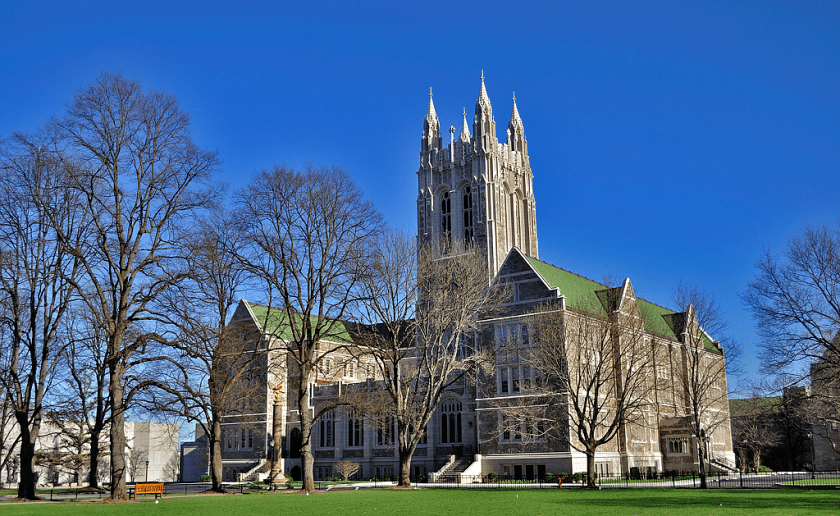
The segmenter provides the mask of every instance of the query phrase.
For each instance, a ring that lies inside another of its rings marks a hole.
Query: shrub
[[[496,482],[498,478],[498,474],[495,472],[490,472],[489,474],[488,472],[487,478],[492,482]]]
[[[546,472],[544,478],[546,483],[547,482],[552,482],[554,479],[554,477],[552,473],[548,472]]]
[[[203,482],[207,482],[212,481],[212,479],[211,475],[201,475],[200,477],[200,481]]]
[[[584,481],[587,477],[587,472],[577,472],[572,476],[572,480],[576,482],[580,482]]]

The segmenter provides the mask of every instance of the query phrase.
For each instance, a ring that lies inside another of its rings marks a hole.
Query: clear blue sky
[[[393,225],[415,233],[416,172],[429,86],[443,127],[460,126],[462,107],[473,112],[482,68],[502,142],[515,91],[528,142],[536,192],[540,259],[599,281],[606,274],[631,278],[638,295],[669,307],[672,288],[681,281],[701,285],[715,294],[728,314],[731,335],[746,347],[748,371],[756,375],[754,323],[739,299],[764,247],[777,251],[807,224],[836,224],[840,213],[840,1],[745,2],[734,0],[695,2],[386,2],[370,4],[286,2],[169,2],[3,2],[0,13],[0,137],[38,129],[101,71],[120,72],[149,86],[174,93],[192,118],[194,138],[200,146],[217,150],[223,162],[220,179],[237,189],[256,171],[277,164],[338,164],[345,167]]]

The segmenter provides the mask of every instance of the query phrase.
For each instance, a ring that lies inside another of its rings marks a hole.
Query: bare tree
[[[802,235],[791,238],[781,257],[775,256],[768,250],[756,265],[758,272],[743,296],[745,303],[752,311],[764,341],[762,358],[766,369],[771,372],[791,372],[790,368],[804,362],[806,368],[829,353],[828,360],[838,360],[840,349],[835,341],[840,325],[840,228],[830,229],[824,226],[820,228],[806,227]]]
[[[340,461],[334,465],[333,468],[337,474],[341,476],[343,480],[347,481],[349,477],[355,475],[361,468],[360,464],[350,461]]]
[[[54,448],[43,447],[37,451],[35,459],[37,465],[54,471],[58,471],[74,475],[76,484],[81,481],[84,469],[89,464],[89,449],[90,439],[83,422],[73,418],[68,418],[65,413],[57,411],[49,411],[45,417],[47,432],[42,431],[43,437],[52,437],[56,445]]]
[[[146,386],[143,381],[128,373],[133,367],[144,368],[156,355],[144,353],[160,339],[151,325],[155,315],[149,312],[150,305],[159,295],[185,277],[180,258],[185,226],[195,211],[208,205],[211,193],[197,189],[209,176],[218,162],[214,153],[198,149],[189,135],[189,118],[180,108],[172,95],[156,91],[144,91],[138,83],[118,75],[102,74],[90,85],[80,90],[69,107],[67,116],[55,124],[58,136],[56,147],[69,160],[81,160],[85,165],[72,168],[71,187],[83,197],[80,206],[87,216],[94,235],[81,246],[63,232],[58,232],[61,243],[83,266],[85,281],[79,289],[96,325],[105,330],[105,335],[112,417],[110,429],[112,499],[125,500],[125,410],[132,397]]]
[[[802,234],[791,238],[781,255],[775,255],[768,250],[756,265],[757,273],[742,296],[745,305],[752,311],[762,342],[762,360],[764,371],[774,374],[786,374],[790,384],[800,383],[812,374],[812,365],[819,379],[814,385],[814,400],[821,400],[819,413],[830,418],[834,414],[833,424],[840,423],[836,416],[840,411],[840,349],[840,251],[840,224],[833,229],[825,226],[817,228],[806,227]]]
[[[129,451],[127,455],[128,461],[128,475],[132,482],[137,482],[137,475],[142,470],[149,458],[148,451],[138,446],[129,447]]]
[[[642,420],[651,408],[654,388],[654,366],[664,354],[664,347],[646,334],[642,316],[635,304],[621,305],[620,300],[622,287],[603,290],[600,296],[608,310],[600,306],[561,309],[556,303],[541,305],[532,318],[534,346],[511,338],[499,352],[503,356],[518,352],[520,362],[527,364],[534,372],[534,378],[524,390],[532,395],[527,403],[539,409],[524,410],[515,403],[506,402],[503,422],[514,428],[502,428],[507,432],[522,432],[522,422],[529,423],[522,435],[567,440],[571,447],[587,456],[587,485],[595,488],[595,454],[598,448],[614,440],[622,430],[627,432],[631,426],[646,423]]]
[[[0,475],[5,469],[7,482],[11,475],[11,470],[18,455],[15,451],[20,441],[20,433],[10,431],[15,422],[12,407],[11,400],[6,397],[2,386],[0,386],[0,396],[2,396],[2,408],[0,408]]]
[[[251,418],[243,408],[243,401],[255,400],[265,393],[266,386],[258,373],[265,368],[266,349],[258,345],[260,335],[246,335],[243,325],[228,320],[237,300],[237,294],[244,281],[244,271],[235,255],[242,240],[237,228],[232,224],[231,214],[215,209],[193,232],[188,260],[190,272],[189,279],[166,295],[163,301],[173,334],[172,345],[176,352],[166,377],[157,383],[165,395],[154,400],[156,407],[198,423],[209,438],[212,490],[222,491],[222,421],[247,426]]]
[[[290,377],[300,412],[301,450],[304,491],[314,491],[313,463],[311,436],[314,419],[307,408],[312,405],[310,387],[315,379],[319,365],[341,347],[319,350],[319,343],[324,340],[340,340],[340,335],[346,331],[342,321],[347,314],[363,266],[366,249],[380,228],[380,215],[362,195],[347,173],[337,167],[316,168],[308,167],[301,172],[284,167],[277,167],[257,175],[246,189],[239,193],[238,200],[249,243],[244,261],[247,270],[263,283],[269,302],[278,297],[286,319],[280,327],[282,334],[269,336],[283,348],[282,353],[295,367],[297,374]]]
[[[744,450],[742,457],[742,466],[746,466],[746,460],[751,454],[753,468],[757,471],[762,467],[762,458],[776,445],[781,441],[780,428],[778,424],[779,414],[784,408],[781,398],[773,397],[761,397],[757,395],[747,399],[737,400],[738,414],[732,414],[732,433],[739,451]]]
[[[69,253],[61,241],[77,244],[85,233],[84,223],[77,208],[78,197],[66,189],[66,170],[56,156],[24,136],[16,136],[8,152],[3,155],[0,176],[0,293],[4,307],[2,312],[3,340],[0,350],[0,368],[8,373],[0,376],[5,393],[13,408],[20,435],[20,461],[21,479],[18,491],[19,498],[35,499],[35,478],[34,473],[35,447],[43,421],[45,396],[53,383],[57,366],[67,343],[64,317],[68,310],[75,290],[75,278],[80,266],[80,260]]]
[[[72,313],[74,320],[68,327],[69,344],[63,363],[65,374],[62,386],[57,392],[54,411],[62,419],[75,422],[84,429],[84,433],[87,437],[88,477],[89,486],[94,488],[99,486],[98,471],[100,464],[100,456],[108,451],[102,449],[102,437],[107,431],[107,427],[110,421],[110,401],[108,389],[108,369],[106,359],[104,329],[94,323],[88,311],[80,307]]]
[[[485,255],[473,250],[455,249],[445,258],[438,257],[429,246],[417,250],[412,238],[397,232],[389,232],[379,239],[371,255],[368,271],[361,283],[362,319],[369,330],[364,336],[365,352],[376,361],[384,386],[384,392],[365,393],[362,402],[375,421],[390,425],[389,415],[395,417],[400,464],[400,485],[409,486],[411,459],[447,389],[472,374],[486,356],[475,336],[480,328],[481,314],[494,308],[507,295],[504,288],[489,288]]]
[[[680,365],[674,372],[675,379],[679,383],[690,420],[690,429],[697,441],[701,488],[708,488],[706,478],[711,449],[710,444],[714,432],[719,431],[732,435],[728,428],[729,421],[728,398],[726,379],[726,362],[724,356],[724,347],[711,337],[723,335],[727,326],[719,305],[708,293],[697,287],[680,284],[674,291],[673,300],[677,306],[677,320],[672,322],[679,328],[678,335],[681,342],[680,351]]]

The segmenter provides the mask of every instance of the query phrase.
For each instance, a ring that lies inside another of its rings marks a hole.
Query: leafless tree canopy
[[[210,442],[211,476],[214,490],[222,490],[222,417],[228,416],[228,421],[247,425],[243,412],[252,407],[251,401],[264,395],[266,387],[259,373],[266,368],[262,365],[265,349],[255,344],[260,341],[259,335],[244,335],[245,329],[235,321],[228,323],[240,289],[245,281],[245,272],[235,254],[243,239],[229,212],[215,208],[199,223],[185,242],[189,275],[184,281],[164,294],[158,303],[166,319],[173,354],[167,368],[161,369],[152,405],[158,409],[201,425]]]
[[[64,242],[78,244],[86,235],[85,220],[77,209],[78,196],[66,188],[67,170],[56,154],[45,150],[33,139],[18,134],[0,158],[0,271],[0,316],[2,343],[0,350],[0,368],[7,373],[0,375],[5,394],[11,402],[20,435],[21,479],[18,496],[31,499],[35,497],[34,450],[42,422],[45,397],[54,380],[56,368],[67,344],[65,316],[76,289],[75,280],[80,268],[80,260],[68,252]]]
[[[63,157],[72,190],[82,198],[79,206],[94,234],[82,243],[75,242],[64,231],[58,231],[59,242],[79,261],[84,272],[84,282],[78,282],[79,291],[96,324],[105,329],[113,423],[111,429],[112,498],[125,499],[124,413],[127,403],[144,385],[137,375],[126,375],[133,367],[138,374],[152,355],[143,356],[148,348],[161,340],[155,333],[151,305],[157,297],[184,278],[181,241],[185,226],[197,210],[207,206],[213,195],[202,187],[217,163],[216,154],[198,149],[189,136],[189,119],[172,95],[154,90],[143,90],[139,83],[118,75],[102,74],[90,85],[80,90],[69,106],[67,116],[54,123],[56,152]]]
[[[503,288],[490,288],[485,256],[472,250],[455,249],[445,258],[437,256],[432,248],[424,247],[417,250],[411,237],[391,231],[378,240],[361,285],[362,319],[372,331],[367,333],[366,348],[376,361],[384,383],[384,391],[366,395],[364,411],[372,415],[374,420],[390,426],[390,414],[396,418],[401,485],[409,485],[411,458],[446,390],[469,374],[486,358],[486,350],[476,344],[482,313],[493,309],[507,295]]]
[[[680,384],[691,420],[691,430],[700,443],[706,443],[718,428],[728,423],[728,395],[726,383],[726,364],[723,358],[723,348],[710,337],[724,335],[727,325],[717,301],[705,291],[697,287],[680,284],[674,291],[673,300],[678,308],[677,313],[684,314],[685,320],[681,321],[682,331],[681,359],[683,364],[674,371],[675,378]],[[706,467],[709,459],[706,455],[706,446],[699,444],[699,450],[701,487],[706,487]]]
[[[350,461],[340,461],[333,466],[336,473],[340,476],[346,481],[350,477],[357,473],[361,468],[361,467],[358,463]]]
[[[538,407],[524,410],[514,404],[506,403],[504,421],[512,424],[517,432],[521,431],[520,419],[525,416],[529,429],[528,436],[540,438],[559,438],[587,456],[588,484],[594,487],[594,456],[597,449],[615,438],[622,427],[641,422],[645,411],[649,409],[655,385],[653,379],[654,364],[661,359],[664,349],[646,336],[641,313],[619,309],[604,316],[596,306],[588,310],[560,310],[554,305],[544,305],[532,318],[535,346],[531,347],[520,342],[506,342],[500,354],[518,353],[520,362],[527,363],[536,376],[525,391],[533,394],[528,403]],[[615,297],[620,289],[608,289],[604,295]]]
[[[813,391],[808,403],[809,421],[827,427],[840,423],[840,337],[840,225],[834,228],[824,227],[814,228],[808,227],[799,235],[792,238],[780,256],[767,251],[756,265],[758,271],[743,295],[743,300],[752,312],[763,340],[761,356],[765,372],[784,376],[788,385],[798,384],[810,377]]]
[[[318,365],[338,348],[317,351],[320,341],[340,341],[346,330],[340,321],[345,320],[365,263],[364,257],[381,226],[381,217],[370,202],[366,201],[347,173],[337,167],[313,168],[297,171],[282,166],[257,174],[246,189],[239,193],[238,201],[247,243],[241,259],[246,269],[257,279],[268,297],[268,305],[278,303],[286,318],[281,326],[287,334],[274,336],[276,341],[285,343],[284,355],[298,371],[289,387],[295,394],[300,407],[310,406],[310,387],[317,373]],[[311,433],[313,422],[308,410],[301,413],[303,479],[305,491],[314,491]],[[260,321],[265,329],[269,321]]]
[[[130,448],[128,455],[128,475],[132,482],[139,482],[138,476],[141,471],[144,471],[144,467],[149,458],[148,452],[140,446],[135,446]],[[149,479],[143,478],[143,482]]]

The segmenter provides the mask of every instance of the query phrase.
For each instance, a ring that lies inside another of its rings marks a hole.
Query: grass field
[[[598,515],[615,516],[745,514],[778,515],[837,515],[840,511],[840,492],[796,490],[711,490],[634,489],[627,490],[612,489],[600,491],[560,490],[420,490],[416,491],[368,490],[337,492],[308,496],[284,493],[242,495],[169,497],[156,506],[152,498],[124,504],[100,505],[69,502],[57,503],[0,503],[0,515],[134,515],[179,516],[183,515],[228,516],[235,514],[274,515],[318,515],[339,514],[343,516],[370,515],[394,516],[441,515],[547,515],[570,514],[575,516]]]

